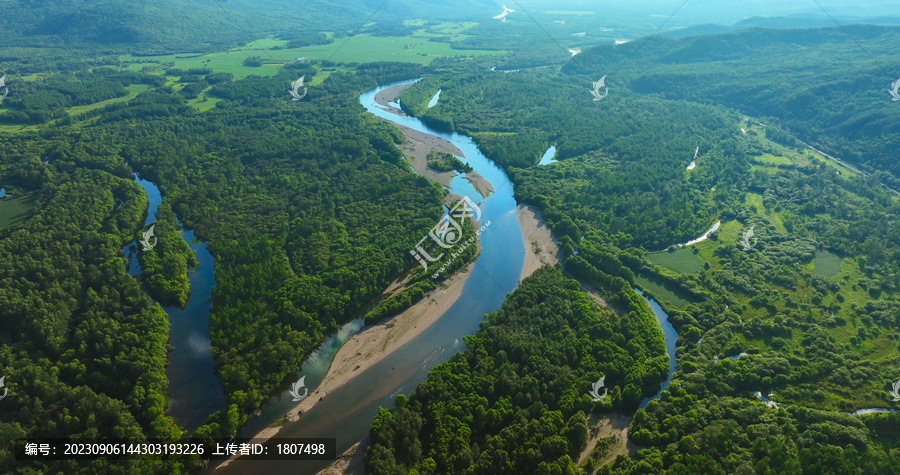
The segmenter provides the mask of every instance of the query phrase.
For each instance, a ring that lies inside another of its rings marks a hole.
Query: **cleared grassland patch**
[[[13,134],[20,133],[28,131],[34,131],[39,129],[40,125],[33,125],[11,124],[0,124],[0,132]]]
[[[781,155],[777,156],[769,153],[765,153],[758,156],[752,156],[753,160],[764,163],[768,164],[777,165],[785,165],[793,163],[793,161],[789,157]]]
[[[188,104],[202,112],[214,108],[217,103],[221,101],[221,99],[216,97],[207,96],[206,94],[209,90],[208,88],[196,98],[188,101]]]
[[[770,211],[765,208],[763,202],[763,196],[755,193],[747,193],[745,196],[745,204],[749,207],[753,207],[758,215],[762,216],[768,219],[771,224],[781,233],[786,233],[787,231],[784,225],[782,216],[779,213]]]
[[[431,27],[431,30],[442,33],[459,33],[466,30],[471,29],[479,24],[476,22],[453,22],[445,21],[439,25]]]
[[[449,43],[432,41],[428,38],[412,36],[394,37],[374,37],[363,35],[350,37],[342,48],[345,39],[340,39],[329,45],[316,45],[297,49],[297,54],[313,59],[325,59],[331,56],[333,61],[346,62],[400,61],[427,64],[439,57],[467,57],[497,54],[501,52],[484,50],[454,50]]]
[[[306,83],[310,86],[316,86],[321,84],[325,82],[330,75],[340,72],[352,72],[352,69],[346,68],[337,67],[335,68],[320,68],[316,74],[311,80]]]
[[[841,258],[838,256],[828,251],[817,251],[814,261],[813,272],[814,274],[829,278],[833,277],[839,274],[841,270]]]
[[[685,247],[672,251],[666,251],[650,253],[646,255],[647,260],[653,263],[667,268],[679,273],[694,273],[703,268],[704,261],[689,249]]]
[[[784,156],[789,158],[790,162],[802,166],[806,166],[814,162],[823,162],[843,174],[845,173],[854,174],[851,170],[847,169],[824,156],[816,152],[801,145],[799,149],[786,146],[767,138],[765,128],[753,126],[750,130],[755,130],[758,134],[760,142],[773,146]]]
[[[776,174],[780,171],[777,168],[769,166],[751,165],[750,172],[760,171],[767,174],[772,175]]]
[[[642,274],[636,276],[635,280],[640,288],[644,291],[650,293],[653,298],[659,300],[665,305],[671,305],[676,307],[683,308],[692,302],[680,296],[663,286],[661,282],[654,278]]]
[[[0,228],[4,228],[24,221],[29,217],[34,207],[34,203],[36,198],[29,194],[13,198],[0,198]]]
[[[25,81],[35,81],[40,79],[43,77],[47,77],[51,75],[48,73],[34,73],[36,74],[32,74],[20,76],[17,79]]]
[[[124,96],[82,106],[77,106],[67,109],[68,114],[74,117],[108,105],[127,101],[134,98],[140,93],[148,90],[151,86],[144,84],[135,84],[125,87],[130,93]]]
[[[449,37],[452,41],[459,40],[471,37],[473,35],[466,35],[461,33],[478,25],[478,22],[454,22],[446,21],[436,25],[425,26],[425,22],[405,21],[406,26],[422,26],[423,28],[416,31],[413,36],[430,37]]]
[[[867,348],[868,354],[864,355],[863,359],[875,363],[889,363],[893,362],[897,351],[897,346],[894,340],[888,335],[881,335],[874,339],[865,341],[871,345]]]
[[[714,254],[717,249],[723,246],[734,245],[739,240],[743,226],[736,220],[723,222],[711,238],[693,245],[698,251],[698,256],[702,261],[709,262],[711,266],[711,270],[716,270],[721,268],[721,259]]]
[[[148,66],[158,67],[165,63],[172,63],[171,67],[182,69],[209,68],[216,72],[229,72],[240,78],[250,75],[272,76],[278,73],[282,65],[304,56],[307,60],[320,59],[330,59],[337,62],[358,62],[363,63],[385,61],[408,62],[428,64],[438,57],[469,57],[504,53],[499,51],[453,49],[449,43],[433,41],[429,38],[414,36],[375,37],[367,35],[358,35],[350,38],[339,38],[332,44],[281,49],[288,42],[269,38],[258,40],[243,47],[224,52],[200,55],[192,54],[178,54],[147,56],[122,55],[119,60],[128,63],[127,70],[138,71]],[[243,61],[251,56],[260,56],[264,64],[258,67],[244,66]]]

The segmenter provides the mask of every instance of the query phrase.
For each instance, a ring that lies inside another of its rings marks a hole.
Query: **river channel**
[[[322,399],[316,405],[277,433],[279,438],[323,437],[337,439],[337,453],[341,454],[368,434],[368,429],[380,406],[389,408],[398,394],[408,394],[427,377],[428,371],[464,348],[463,337],[475,333],[484,314],[498,310],[507,294],[516,288],[524,262],[525,248],[517,216],[512,184],[504,171],[481,153],[470,137],[433,129],[414,117],[402,117],[383,110],[375,101],[375,95],[385,89],[416,81],[403,81],[378,87],[362,94],[359,99],[368,112],[393,123],[448,140],[463,152],[467,164],[491,183],[495,192],[484,198],[464,180],[458,178],[451,181],[449,191],[477,202],[481,212],[480,224],[491,221],[491,226],[480,235],[481,252],[458,300],[430,327],[418,336]],[[337,335],[330,337],[303,365],[298,375],[307,375],[306,384],[312,398],[339,346],[362,327],[360,318],[342,328]],[[220,470],[224,473],[281,473],[314,474],[328,466],[331,461],[243,461],[239,460]],[[269,400],[263,407],[263,415],[247,424],[241,431],[240,436],[251,437],[260,429],[282,417],[295,403],[285,387],[282,392]],[[674,360],[674,337],[671,349],[667,332],[667,348],[670,360]],[[653,308],[661,322],[665,321],[665,315],[658,306]]]
[[[207,416],[223,408],[226,400],[214,368],[214,363],[210,353],[210,344],[208,320],[210,311],[210,295],[215,282],[213,274],[214,259],[204,244],[197,240],[192,231],[182,230],[183,237],[197,257],[199,264],[195,269],[189,270],[190,296],[185,308],[173,307],[162,307],[168,316],[170,324],[170,335],[169,344],[172,348],[168,355],[167,376],[169,380],[169,403],[166,412],[180,426],[192,430],[202,425]],[[144,226],[156,221],[156,210],[161,201],[161,194],[157,186],[149,181],[142,179],[135,172],[134,179],[148,194],[148,212]],[[137,278],[142,272],[137,256],[141,246],[135,241],[125,247],[124,254],[128,261],[127,272]]]

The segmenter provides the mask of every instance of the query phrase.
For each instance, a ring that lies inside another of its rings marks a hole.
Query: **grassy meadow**
[[[332,44],[307,46],[299,48],[284,48],[288,41],[271,38],[257,40],[242,47],[223,52],[204,54],[178,54],[147,56],[124,55],[119,58],[129,70],[138,71],[148,68],[172,67],[182,69],[209,68],[216,72],[229,72],[239,78],[251,75],[274,76],[283,64],[304,56],[307,60],[329,60],[337,62],[370,62],[393,61],[418,63],[425,65],[440,57],[470,57],[504,53],[500,51],[452,49],[450,42],[433,41],[431,37],[444,36],[422,31],[413,35],[388,37],[361,35],[336,39]],[[258,67],[244,66],[244,60],[255,56],[261,57],[264,64]],[[448,34],[466,29],[449,25]]]

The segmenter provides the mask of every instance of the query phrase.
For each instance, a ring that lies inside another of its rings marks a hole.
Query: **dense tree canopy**
[[[393,410],[381,409],[370,430],[373,442],[366,452],[366,469],[374,475],[400,473],[571,473],[587,438],[586,413],[636,407],[641,398],[654,393],[667,372],[661,331],[652,325],[653,313],[639,297],[622,317],[599,307],[579,287],[578,282],[564,277],[558,268],[544,267],[522,282],[496,313],[488,314],[477,333],[466,339],[466,350],[431,371],[428,381],[421,383],[408,399],[400,395]],[[595,403],[589,393],[592,383],[603,376],[610,395]],[[631,333],[637,328],[650,333],[646,339]]]
[[[853,69],[856,51],[836,29],[797,32],[749,31],[713,37],[643,40],[637,45],[595,48],[575,57],[559,73],[550,68],[505,72],[441,65],[400,96],[403,108],[435,126],[472,135],[488,156],[507,168],[516,186],[516,198],[539,207],[567,257],[564,269],[581,281],[612,292],[608,300],[614,308],[628,301],[630,286],[641,286],[662,303],[678,333],[678,370],[669,392],[636,414],[630,433],[633,441],[648,449],[599,469],[604,473],[753,473],[853,473],[851,466],[865,473],[891,473],[896,462],[897,437],[882,430],[895,415],[851,416],[847,413],[866,407],[891,407],[886,390],[897,376],[900,305],[898,198],[885,186],[894,186],[892,149],[897,145],[895,130],[877,118],[890,99],[860,92],[853,97],[850,115],[840,113],[839,92],[828,91],[841,73],[816,74],[813,87],[799,85],[826,52],[842,60],[841,71]],[[806,149],[798,137],[839,154],[866,173],[857,173]],[[897,36],[897,29],[856,27],[852,31],[879,44]],[[610,94],[600,102],[591,100],[589,85],[605,72]],[[708,240],[682,249],[677,245],[698,236],[718,220],[722,225]],[[769,394],[784,406],[778,413],[754,401],[753,391]],[[535,166],[548,146],[556,145],[559,163]],[[854,434],[852,438],[813,435],[823,425]],[[774,412],[779,415],[778,430],[755,431]],[[752,225],[756,232],[752,250],[743,249],[739,242]],[[872,89],[866,77],[837,88]],[[817,96],[803,105],[785,101],[802,94]],[[440,87],[441,101],[427,109],[427,99]],[[724,450],[720,446],[732,435],[740,441]],[[697,146],[696,167],[687,169]]]

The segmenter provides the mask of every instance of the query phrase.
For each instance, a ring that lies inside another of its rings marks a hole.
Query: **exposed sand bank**
[[[390,105],[390,102],[395,102],[402,91],[412,86],[415,83],[411,83],[389,88],[379,92],[376,94],[374,99],[377,104],[387,111],[403,117],[408,117],[402,110]]]
[[[299,413],[305,413],[313,408],[319,400],[348,382],[355,376],[377,363],[420,334],[441,317],[444,313],[461,295],[464,285],[474,265],[472,262],[463,271],[457,272],[419,302],[396,316],[381,323],[365,328],[351,338],[338,350],[324,379],[310,395],[295,405],[285,416],[287,424],[295,421],[300,417]],[[274,437],[284,426],[280,425],[275,427],[267,427],[253,437],[254,441],[263,441]],[[224,467],[237,457],[233,457],[217,468]]]
[[[559,261],[559,249],[552,237],[550,231],[537,209],[532,206],[519,204],[517,211],[518,220],[522,230],[526,252],[525,263],[520,277],[520,281],[545,264],[553,265]],[[363,455],[370,442],[368,437],[344,453],[341,458],[324,470],[318,475],[364,475]],[[354,350],[350,348],[345,356],[347,360],[342,360],[341,365],[354,365]],[[419,327],[424,328],[436,319],[426,314],[425,318],[418,321]],[[373,332],[371,336],[384,335],[384,338],[391,339],[386,331]],[[414,307],[394,319],[372,328],[378,328],[393,321],[416,308]],[[460,295],[451,289],[439,289],[434,292],[444,291],[448,294]],[[459,199],[457,195],[448,196],[450,204]],[[347,343],[341,349],[335,359],[335,363],[347,347]],[[416,305],[421,305],[431,298],[430,294]],[[596,438],[607,435],[599,435],[592,440],[596,445]],[[627,429],[622,440],[627,440]],[[457,274],[451,280],[459,278],[461,274]],[[597,304],[605,305],[601,298]],[[459,283],[460,287],[465,283],[464,279]],[[587,453],[594,449],[591,444]],[[414,328],[417,334],[422,330]],[[361,340],[366,341],[367,337],[362,336]],[[406,332],[410,331],[406,322]],[[330,370],[326,380],[332,375]],[[594,294],[594,299],[600,299]]]
[[[402,152],[417,173],[448,188],[451,180],[458,175],[455,171],[439,172],[427,167],[427,156],[433,150],[441,150],[466,160],[463,152],[448,140],[415,130],[402,125],[393,124],[401,130],[406,138],[406,142],[400,146]],[[385,110],[403,117],[407,116],[403,111],[392,106],[388,103],[396,100],[402,91],[413,84],[407,84],[389,88],[377,93],[374,101]],[[486,179],[476,172],[471,172],[464,176],[481,195],[485,197],[494,192],[494,188]]]
[[[551,231],[543,219],[540,212],[533,206],[522,204],[518,204],[517,209],[518,222],[522,230],[522,235],[525,247],[525,261],[520,277],[520,281],[531,275],[535,271],[544,265],[554,265],[562,259],[557,243],[553,240]]]
[[[366,437],[346,451],[343,455],[327,468],[319,472],[319,475],[365,475],[364,461],[363,457],[366,449],[371,443],[370,436]]]
[[[427,167],[427,156],[433,150],[440,150],[464,158],[463,152],[447,140],[400,125],[395,124],[407,139],[399,148],[417,173],[448,188],[450,181],[457,175],[454,171],[438,172]]]
[[[484,197],[486,197],[495,191],[492,185],[482,176],[476,172],[473,171],[463,176],[476,190],[480,194]]]

